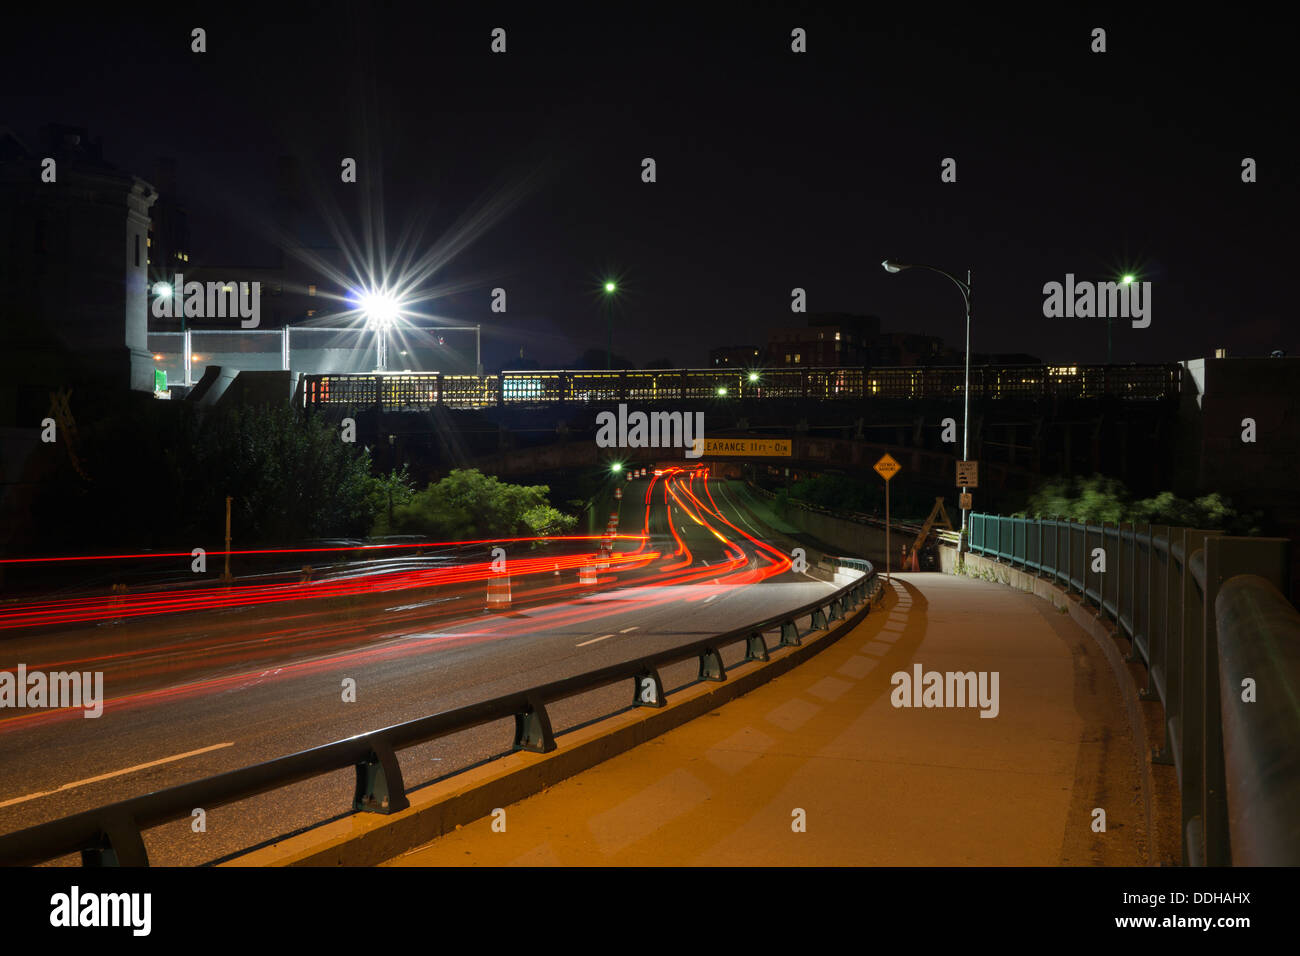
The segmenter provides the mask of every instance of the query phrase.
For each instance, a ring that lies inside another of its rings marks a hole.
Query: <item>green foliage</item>
[[[790,486],[790,497],[825,508],[843,511],[870,512],[877,508],[884,492],[872,487],[869,482],[843,475],[828,474],[815,477],[801,479]]]
[[[370,532],[374,536],[383,536],[393,532],[391,517],[399,509],[409,504],[414,497],[415,489],[407,469],[404,464],[400,471],[394,470],[387,475],[370,478],[369,506],[372,513],[376,516],[374,525]]]
[[[1238,512],[1227,499],[1215,492],[1189,501],[1166,490],[1153,497],[1133,501],[1123,482],[1095,474],[1088,478],[1056,478],[1048,480],[1030,496],[1025,513],[1031,517],[1052,517],[1058,515],[1077,521],[1095,524],[1102,522],[1118,523],[1125,522],[1191,527],[1208,530],[1220,530],[1236,534],[1259,534],[1260,514]]]
[[[45,547],[67,551],[92,531],[98,547],[186,549],[217,546],[224,537],[225,497],[231,496],[233,544],[239,548],[290,543],[316,537],[360,537],[367,533],[375,517],[369,454],[356,445],[340,441],[337,429],[327,420],[287,405],[199,408],[187,404],[148,400],[76,409],[81,430],[80,453],[90,480],[79,479],[65,463],[35,505]]]
[[[565,533],[576,525],[577,518],[558,511],[548,501],[549,485],[528,486],[511,485],[472,470],[454,470],[446,477],[413,494],[407,503],[394,510],[392,530],[425,534],[439,540],[470,540]]]
[[[339,439],[336,427],[324,417],[309,415],[286,405],[237,407],[208,413],[201,421],[188,455],[175,461],[188,488],[189,505],[205,516],[224,515],[224,497],[232,496],[232,522],[241,541],[263,543],[329,536],[361,537],[369,531],[375,512],[369,453]]]

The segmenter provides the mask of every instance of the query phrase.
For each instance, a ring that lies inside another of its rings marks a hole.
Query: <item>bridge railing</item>
[[[957,398],[963,395],[966,374],[962,367],[917,367],[891,368],[837,367],[776,368],[751,371],[733,368],[587,371],[507,371],[495,376],[450,375],[434,372],[327,374],[306,376],[305,402],[310,407],[328,405],[403,407],[476,407],[579,403],[810,399],[824,401],[880,398],[909,400]],[[984,366],[970,369],[971,397],[977,400],[1123,399],[1130,401],[1154,401],[1178,397],[1181,379],[1178,364],[1142,366]]]
[[[858,575],[827,596],[739,628],[636,659],[366,733],[247,767],[89,810],[0,836],[0,866],[33,865],[79,851],[84,866],[149,865],[141,831],[190,816],[194,807],[212,809],[349,767],[357,771],[352,811],[390,814],[410,807],[396,751],[498,721],[514,718],[514,751],[551,752],[557,746],[547,709],[553,703],[630,680],[629,703],[633,706],[664,707],[668,698],[659,672],[667,666],[698,659],[697,681],[725,682],[727,676],[720,651],[744,643],[744,663],[769,661],[765,632],[780,630],[780,648],[801,644],[799,620],[807,618],[809,631],[827,628],[862,608],[867,614],[879,581],[871,563],[857,558],[830,559],[838,574]]]
[[[1038,519],[970,514],[969,551],[1040,573],[1080,598],[1130,642],[1129,662],[1142,662],[1148,676],[1140,697],[1161,703],[1164,711],[1163,741],[1151,761],[1175,766],[1181,799],[1183,863],[1194,865],[1221,865],[1272,858],[1300,864],[1300,730],[1300,619],[1281,592],[1286,586],[1287,539],[1234,537],[1191,528],[1078,523],[1067,519]],[[1263,709],[1244,699],[1244,679],[1268,684],[1273,706]],[[1278,802],[1277,792],[1292,796],[1291,803]]]

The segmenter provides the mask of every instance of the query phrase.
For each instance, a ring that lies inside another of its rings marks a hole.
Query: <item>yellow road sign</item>
[[[873,467],[887,482],[900,470],[901,466],[892,456],[886,453]]]
[[[957,461],[956,466],[956,487],[973,488],[978,488],[978,461]]]
[[[703,442],[703,455],[708,456],[748,456],[771,457],[791,457],[792,449],[792,441],[788,439],[717,438],[705,438]]]

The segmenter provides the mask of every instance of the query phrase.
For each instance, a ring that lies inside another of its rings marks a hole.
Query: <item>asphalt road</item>
[[[636,554],[624,569],[601,571],[597,586],[579,586],[574,572],[512,579],[516,605],[509,612],[483,612],[483,582],[367,595],[361,603],[322,607],[315,601],[258,604],[89,625],[42,633],[0,632],[0,670],[103,670],[106,702],[101,718],[87,719],[78,711],[2,710],[0,720],[0,832],[9,832],[69,814],[644,655],[755,621],[833,590],[829,582],[790,569],[784,557],[797,545],[762,524],[758,506],[738,483],[712,482],[675,478],[626,483],[620,510],[620,534],[648,531],[645,546],[623,540],[617,551]],[[349,812],[354,773],[348,769],[207,812],[204,833],[184,819],[145,832],[146,846],[155,865],[198,865]],[[407,787],[438,778],[509,750],[514,723],[507,720],[399,752]],[[557,733],[623,708],[631,701],[631,685],[607,688],[548,707]],[[696,665],[690,661],[663,672],[667,690],[694,680]],[[342,687],[348,677],[356,682],[356,702],[345,702]],[[723,654],[728,666],[743,658],[743,646]],[[775,556],[745,534],[782,553]]]

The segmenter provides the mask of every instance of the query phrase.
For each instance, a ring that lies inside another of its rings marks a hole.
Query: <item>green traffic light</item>
[[[616,289],[616,284],[612,281],[607,281],[604,285],[604,290],[608,293],[613,293]]]
[[[1123,280],[1122,280],[1124,284],[1129,284],[1133,282],[1135,277],[1131,274],[1123,275]]]
[[[623,467],[621,463],[616,462],[611,465],[611,470],[615,473],[620,473]]]

